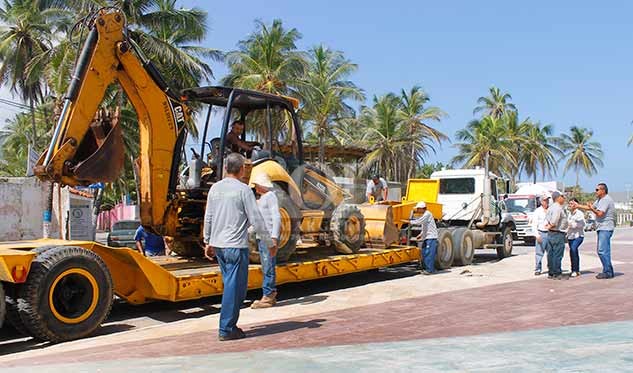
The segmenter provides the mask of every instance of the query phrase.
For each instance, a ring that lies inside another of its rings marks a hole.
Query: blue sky
[[[275,18],[282,19],[286,28],[296,27],[303,35],[298,47],[305,49],[320,43],[341,51],[360,68],[351,79],[366,91],[368,98],[415,85],[421,85],[431,96],[431,104],[443,108],[450,115],[437,126],[451,137],[473,118],[472,111],[478,97],[487,94],[488,87],[495,85],[511,93],[522,117],[529,117],[554,126],[556,132],[567,131],[572,124],[592,128],[605,153],[605,166],[597,176],[580,178],[582,186],[589,190],[597,181],[606,181],[613,190],[623,191],[627,183],[633,184],[630,168],[626,161],[633,152],[633,147],[626,148],[626,140],[633,131],[633,70],[631,66],[633,38],[630,18],[633,13],[633,3],[623,1],[607,3],[577,1],[483,2],[457,1],[403,1],[381,2],[355,1],[259,1],[243,0],[238,3],[222,1],[179,1],[185,7],[198,6],[209,12],[209,32],[204,45],[226,51],[235,49],[237,43],[254,29],[254,19],[260,19],[268,23]],[[451,144],[446,144],[435,154],[427,160],[447,162],[456,153]],[[570,185],[576,181],[573,171],[562,177],[562,167],[558,177]],[[216,79],[227,73],[224,65],[213,63]]]
[[[591,189],[597,181],[606,181],[613,190],[624,190],[627,183],[633,183],[631,168],[626,161],[633,152],[633,148],[627,148],[626,139],[633,131],[633,69],[631,63],[633,39],[630,17],[633,12],[633,3],[623,2],[605,3],[569,1],[534,1],[519,3],[495,1],[481,2],[459,1],[395,1],[389,2],[339,1],[300,2],[292,1],[244,1],[236,8],[233,2],[206,2],[182,1],[185,6],[199,6],[208,11],[210,23],[206,46],[226,50],[235,49],[237,42],[253,30],[255,18],[268,23],[276,18],[282,19],[285,26],[297,28],[303,35],[298,47],[305,49],[320,43],[344,52],[348,58],[359,65],[359,70],[352,78],[370,97],[420,84],[430,95],[433,103],[450,114],[438,127],[451,136],[473,118],[472,112],[477,98],[487,93],[488,86],[495,85],[511,93],[521,115],[553,125],[557,133],[576,125],[592,128],[605,153],[605,167],[594,177],[581,177],[583,187]],[[456,150],[448,143],[427,161],[449,161]],[[569,186],[576,182],[572,171],[563,177],[561,168],[559,175]],[[221,78],[227,71],[221,64],[213,64],[216,77]]]

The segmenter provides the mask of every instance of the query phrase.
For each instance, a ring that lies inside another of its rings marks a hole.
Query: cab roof
[[[202,102],[216,106],[227,107],[229,97],[233,91],[234,93],[233,107],[243,111],[248,111],[260,109],[265,109],[267,105],[276,106],[280,106],[292,112],[293,112],[299,107],[299,101],[295,98],[256,91],[237,88],[217,86],[210,86],[206,87],[199,87],[182,90],[183,100]]]

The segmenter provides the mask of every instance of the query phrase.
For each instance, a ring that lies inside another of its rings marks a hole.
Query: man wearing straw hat
[[[278,241],[280,233],[281,221],[279,210],[277,197],[273,191],[273,185],[267,174],[258,174],[251,180],[250,187],[255,189],[258,199],[257,204],[273,243],[273,247],[267,248],[259,235],[257,238],[257,243],[260,256],[261,268],[263,275],[262,289],[263,295],[261,299],[254,302],[250,307],[254,309],[273,307],[276,303],[277,291],[275,286],[276,257],[278,246]]]

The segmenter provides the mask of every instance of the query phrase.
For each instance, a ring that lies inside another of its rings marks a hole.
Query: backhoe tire
[[[505,227],[502,232],[501,236],[497,237],[497,243],[504,246],[496,249],[497,253],[497,258],[502,259],[508,257],[512,255],[513,246],[512,229],[511,227]]]
[[[5,294],[4,289],[2,283],[0,283],[0,329],[3,326],[6,314],[6,305]]]
[[[450,230],[439,228],[438,231],[438,246],[436,255],[435,264],[436,269],[443,270],[451,268],[453,261],[454,257],[454,253],[452,235]]]
[[[467,228],[463,227],[460,227],[453,230],[452,235],[454,257],[453,261],[453,265],[458,266],[470,265],[473,261],[475,250],[474,246],[473,235],[471,231]]]
[[[350,204],[341,204],[333,211],[330,223],[330,229],[332,233],[333,241],[336,251],[343,254],[351,254],[358,253],[363,245],[365,233],[365,220],[358,206]]]
[[[277,242],[279,246],[276,257],[277,263],[283,263],[288,261],[291,256],[296,252],[296,245],[300,235],[301,213],[288,194],[284,190],[279,187],[275,187],[274,192],[277,198],[280,212],[281,220],[280,236]],[[249,258],[251,263],[261,263],[257,246],[253,241],[249,246]]]
[[[109,270],[100,257],[93,252],[80,247],[62,246],[50,249],[38,255],[34,260],[25,283],[20,286],[17,302],[19,315],[28,333],[38,339],[55,343],[84,337],[93,333],[108,316],[113,302],[113,285]]]
[[[194,258],[199,257],[204,257],[204,250],[202,246],[196,241],[174,241],[171,245],[171,250],[178,255],[184,257]]]

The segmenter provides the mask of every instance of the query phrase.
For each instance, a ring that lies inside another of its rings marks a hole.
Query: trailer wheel
[[[106,318],[111,308],[113,299],[113,288],[112,281],[108,268],[98,255],[91,251],[78,247],[63,246],[50,249],[35,257],[26,282],[19,288],[18,307],[19,315],[28,332],[37,339],[59,342],[85,337],[95,331]]]
[[[330,223],[330,229],[333,235],[333,239],[336,250],[343,254],[350,254],[359,252],[364,242],[365,222],[364,217],[359,209],[356,205],[346,204],[341,204],[334,210]]]
[[[511,227],[505,227],[502,232],[501,236],[497,238],[497,243],[504,246],[496,248],[498,259],[502,259],[508,257],[512,255],[513,246],[512,229]]]
[[[454,257],[453,264],[461,266],[466,265],[470,265],[473,260],[475,251],[474,244],[473,235],[471,231],[467,228],[463,227],[459,227],[452,232],[452,238]]]
[[[6,302],[4,289],[2,283],[0,283],[0,328],[2,328],[5,319],[6,313]]]
[[[454,251],[453,246],[452,235],[450,231],[446,229],[438,229],[438,247],[435,261],[435,265],[438,269],[442,270],[451,268],[453,262],[454,256]]]

